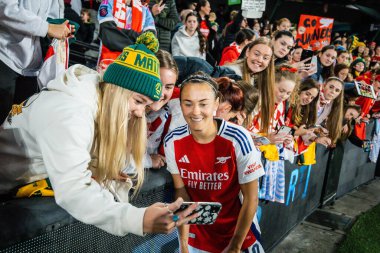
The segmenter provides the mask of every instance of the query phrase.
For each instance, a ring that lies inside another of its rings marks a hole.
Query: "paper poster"
[[[315,16],[301,14],[298,26],[298,31],[296,39],[296,43],[304,49],[314,50],[312,51],[318,50],[325,46],[330,44],[331,36],[333,25],[334,19],[330,18]]]
[[[265,10],[266,4],[266,0],[243,0],[242,3],[241,9],[244,10],[258,12],[264,12]]]
[[[242,10],[242,15],[244,18],[255,19],[261,18],[263,14],[263,12],[250,11],[246,10]]]
[[[363,83],[355,81],[355,86],[358,93],[361,96],[370,98],[375,99],[376,97],[374,90],[372,85],[363,84]]]
[[[266,0],[242,0],[242,7],[241,5],[242,13],[243,17],[248,18],[261,18],[265,10],[266,4]]]

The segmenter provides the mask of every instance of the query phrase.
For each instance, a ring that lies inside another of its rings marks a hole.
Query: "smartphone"
[[[307,129],[320,128],[322,128],[322,126],[320,125],[312,125],[306,128]]]
[[[290,134],[291,130],[293,129],[287,126],[281,126],[277,133],[278,134],[286,134],[284,135]]]
[[[267,145],[271,144],[270,140],[267,138],[262,136],[260,137],[254,138],[254,142],[259,142],[263,144],[261,145]]]
[[[188,224],[205,225],[209,225],[213,224],[216,220],[222,208],[222,204],[218,202],[198,202],[198,206],[197,207],[190,215],[194,214],[195,213],[201,213],[199,214],[201,215],[196,218],[189,221]],[[196,202],[183,202],[179,209],[174,213],[176,213],[184,210]]]
[[[263,145],[269,145],[271,143],[268,138],[267,138],[263,136],[258,135],[260,134],[252,133],[252,132],[250,133],[252,137],[254,142],[259,142]]]
[[[311,60],[310,67],[311,69],[312,67],[314,71],[310,72],[309,71],[309,75],[312,75],[316,73],[318,68],[317,67],[318,63],[318,59],[317,56],[313,56]]]
[[[309,58],[313,57],[314,52],[312,50],[308,50],[304,49],[303,50],[301,54],[301,61],[306,59]],[[309,64],[311,63],[311,59],[307,61],[306,60],[305,64]]]

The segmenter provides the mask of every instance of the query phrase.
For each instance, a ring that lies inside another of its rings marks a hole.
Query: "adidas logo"
[[[188,159],[187,155],[184,155],[183,157],[179,159],[179,162],[184,163],[190,163],[189,159]]]

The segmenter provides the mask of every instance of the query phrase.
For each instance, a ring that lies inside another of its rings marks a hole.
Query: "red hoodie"
[[[224,48],[221,59],[219,65],[222,66],[227,63],[232,63],[237,60],[240,55],[241,51],[239,46],[234,42],[229,46]]]

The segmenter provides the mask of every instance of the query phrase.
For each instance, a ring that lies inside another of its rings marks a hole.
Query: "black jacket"
[[[241,77],[237,76],[234,71],[226,67],[214,67],[204,60],[198,57],[175,56],[173,57],[177,64],[179,71],[178,83],[180,83],[192,74],[199,71],[203,71],[205,73],[210,75],[215,78],[220,77],[226,76],[232,79],[237,80],[241,80]]]
[[[159,48],[167,51],[170,52],[171,42],[171,31],[175,29],[176,26],[180,21],[176,6],[175,0],[167,0],[165,3],[165,7],[161,13],[156,16],[153,16],[152,12],[153,19],[154,18],[157,32],[157,37],[159,41]],[[152,10],[152,6],[160,2],[159,0],[152,0],[149,4],[149,9]]]

